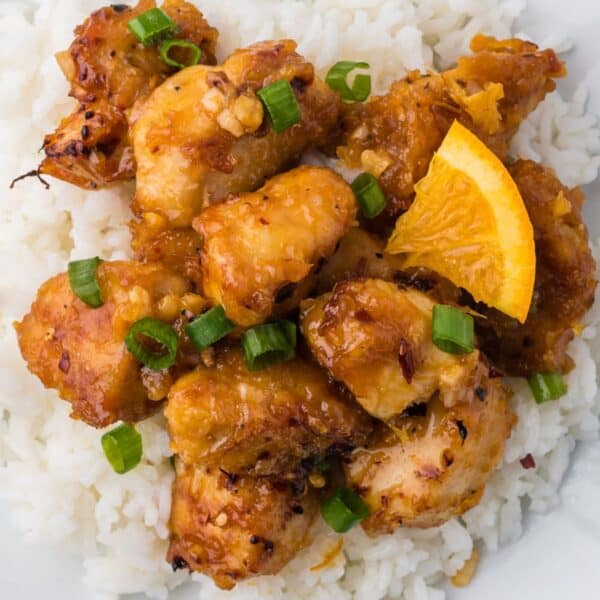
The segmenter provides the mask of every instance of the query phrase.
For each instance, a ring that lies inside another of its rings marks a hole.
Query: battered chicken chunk
[[[201,254],[202,275],[204,294],[218,304],[223,305],[229,318],[242,326],[251,326],[267,320],[275,310],[284,312],[296,306],[308,291],[302,283],[321,261],[334,252],[337,242],[355,222],[357,204],[351,189],[341,177],[328,169],[303,166],[271,179],[256,192],[233,197],[221,204],[214,205],[204,210],[194,221],[194,228],[203,236],[204,244]]]
[[[574,331],[593,302],[597,282],[595,278],[596,266],[589,247],[587,230],[580,215],[585,196],[580,189],[568,189],[560,183],[553,171],[530,161],[517,161],[509,169],[519,188],[534,227],[537,263],[533,300],[527,320],[523,325],[500,312],[486,307],[478,307],[485,317],[477,320],[478,332],[482,347],[497,365],[508,374],[527,376],[537,372],[569,371],[574,365],[567,353],[567,346],[574,336]]]
[[[260,43],[235,52],[219,67],[198,66],[183,70],[154,91],[133,128],[133,139],[137,169],[137,185],[134,208],[141,221],[133,229],[133,246],[137,256],[144,259],[148,253],[169,255],[162,243],[164,233],[174,228],[188,231],[193,219],[203,207],[226,198],[228,194],[255,190],[268,178],[298,160],[303,152],[312,146],[324,144],[337,122],[340,105],[339,96],[315,76],[313,66],[295,52],[296,44],[289,40]],[[275,132],[269,123],[257,94],[260,89],[279,80],[290,81],[301,111],[301,122],[280,133]]]
[[[384,240],[360,228],[352,228],[340,241],[335,252],[327,261],[320,270],[318,274],[317,293],[320,294],[331,291],[335,284],[351,279],[366,278],[382,279],[388,281],[403,280],[402,268],[404,260],[401,256],[385,253],[386,244]]]
[[[202,367],[178,380],[170,391],[165,412],[172,441],[171,448],[187,463],[222,467],[229,472],[265,476],[283,476],[294,473],[303,459],[324,454],[330,449],[347,450],[363,444],[372,430],[372,420],[358,405],[337,396],[320,368],[300,358],[259,371],[248,372],[242,352],[238,347],[218,350],[213,368]]]
[[[158,49],[141,44],[127,26],[129,21],[156,6],[155,0],[141,0],[134,9],[123,4],[114,4],[97,10],[75,30],[75,39],[68,50],[58,54],[57,59],[71,87],[70,94],[79,104],[72,114],[62,120],[57,130],[44,139],[46,157],[40,165],[40,171],[85,188],[102,187],[116,181],[130,179],[136,174],[129,134],[128,114],[135,102],[144,97],[176,70],[161,60]],[[195,43],[202,49],[202,62],[214,65],[217,31],[209,26],[199,11],[191,4],[183,0],[166,0],[161,7],[180,28],[175,37]]]
[[[170,524],[171,538],[167,559],[175,569],[188,568],[210,575],[218,586],[230,590],[241,580],[252,576],[278,573],[309,541],[308,530],[317,512],[319,496],[313,491],[298,494],[290,484],[271,482],[267,479],[238,478],[216,468],[190,466],[177,459]]]
[[[31,372],[39,377],[45,386],[56,389],[61,397],[72,404],[72,417],[95,427],[103,427],[119,420],[133,422],[143,419],[158,409],[160,405],[154,401],[164,398],[165,393],[156,397],[151,373],[146,376],[137,361],[126,349],[124,339],[131,325],[140,318],[151,316],[161,317],[162,300],[182,298],[189,289],[186,281],[158,265],[117,262],[102,262],[97,269],[97,279],[102,292],[104,303],[100,308],[91,308],[74,295],[70,287],[67,274],[57,275],[42,285],[28,315],[15,325],[21,352]]]
[[[478,362],[478,351],[458,356],[443,352],[433,345],[431,327],[433,303],[428,297],[414,290],[402,290],[392,283],[376,279],[364,279],[338,283],[331,293],[304,302],[301,307],[301,329],[317,361],[330,372],[333,378],[345,384],[364,408],[372,415],[381,419],[389,419],[400,413],[413,403],[426,402],[437,391],[445,405],[452,406],[465,384],[471,381]]]
[[[553,79],[566,75],[565,67],[552,50],[539,51],[533,43],[517,40],[500,41],[478,34],[471,43],[473,55],[459,59],[457,67],[442,74],[411,72],[406,79],[394,83],[386,95],[372,98],[368,103],[346,105],[343,117],[344,145],[338,149],[338,155],[350,166],[371,172],[377,176],[388,201],[387,216],[394,216],[409,207],[414,197],[414,184],[426,174],[430,161],[455,119],[473,131],[502,159],[506,159],[509,142],[521,122],[555,86]]]
[[[450,518],[461,514],[478,503],[491,473],[501,460],[505,444],[515,420],[507,401],[507,395],[498,380],[489,380],[486,367],[481,363],[472,384],[465,387],[453,407],[448,408],[437,398],[426,404],[413,407],[408,415],[395,419],[394,431],[380,432],[378,440],[366,449],[358,449],[346,462],[345,468],[348,484],[357,491],[369,507],[370,515],[361,525],[370,536],[391,532],[400,526],[425,528],[442,524]]]

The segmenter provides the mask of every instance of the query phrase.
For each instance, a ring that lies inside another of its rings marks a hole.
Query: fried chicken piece
[[[194,221],[194,228],[203,236],[204,244],[201,253],[203,287],[205,295],[224,307],[229,318],[241,325],[248,327],[266,321],[274,311],[281,313],[296,307],[309,290],[303,283],[307,277],[322,260],[334,252],[337,242],[355,222],[357,204],[351,189],[341,177],[329,169],[303,166],[271,179],[256,192],[235,196],[224,202],[205,209]]]
[[[339,96],[314,75],[314,67],[296,52],[296,44],[290,40],[264,42],[236,51],[219,67],[196,66],[183,70],[155,90],[141,111],[132,133],[137,167],[137,186],[134,207],[136,214],[143,219],[133,233],[142,236],[148,213],[152,213],[153,224],[163,219],[162,231],[175,228],[186,229],[203,208],[228,196],[258,188],[268,178],[298,160],[305,150],[324,143],[337,123],[340,105]],[[267,118],[257,92],[264,87],[279,80],[290,81],[301,110],[302,121],[280,133],[275,132]],[[145,258],[144,244],[134,239],[137,257]],[[154,225],[146,239],[158,238],[161,233],[161,227]],[[161,252],[161,246],[158,242],[151,250]]]
[[[75,296],[71,290],[67,274],[63,273],[52,278],[42,285],[28,315],[19,323],[15,323],[20,349],[30,371],[38,377],[46,387],[56,389],[61,397],[72,404],[72,417],[95,427],[103,427],[119,420],[130,422],[139,421],[156,411],[161,406],[155,401],[165,397],[167,389],[157,378],[155,372],[145,373],[136,359],[126,349],[124,339],[133,323],[146,316],[163,317],[163,299],[171,301],[182,299],[189,290],[189,283],[159,265],[119,262],[102,262],[97,268],[97,278],[104,302],[100,308],[92,308]]]
[[[249,474],[255,476],[292,476],[303,460],[315,455],[325,455],[330,448],[337,451],[352,449],[364,443],[372,430],[372,420],[359,406],[338,396],[319,367],[299,358],[258,371],[248,372],[241,349],[234,347],[217,350],[214,368],[201,367],[179,379],[170,391],[165,413],[172,442],[171,447],[186,463],[222,467],[228,472]]]
[[[595,278],[596,266],[589,246],[587,229],[580,216],[585,197],[580,189],[569,189],[562,185],[552,170],[530,161],[521,160],[508,167],[518,186],[533,224],[536,248],[536,277],[532,304],[526,321],[523,325],[496,310],[477,306],[484,317],[476,321],[481,346],[499,368],[510,375],[527,376],[540,372],[567,372],[575,365],[567,352],[567,346],[574,336],[574,331],[593,302],[597,282]]]
[[[308,531],[317,513],[319,497],[314,490],[299,494],[290,484],[272,482],[267,479],[238,478],[216,468],[190,466],[177,459],[170,523],[171,538],[167,559],[175,569],[186,568],[209,575],[222,589],[231,589],[240,581],[248,577],[278,573],[309,541]]]
[[[47,136],[44,141],[45,158],[40,166],[40,171],[84,188],[94,189],[114,182],[134,178],[135,167],[129,134],[128,113],[138,99],[143,98],[176,70],[161,59],[158,49],[141,44],[127,26],[129,21],[156,6],[155,0],[141,0],[135,8],[120,4],[114,4],[97,10],[75,30],[75,39],[68,50],[57,54],[57,60],[71,86],[70,95],[80,103],[72,114],[64,118],[55,132]],[[202,49],[201,63],[215,64],[215,49],[218,32],[209,26],[199,11],[191,4],[183,0],[166,0],[162,8],[180,28],[175,37],[195,43]]]
[[[376,279],[348,280],[335,285],[333,292],[302,303],[300,322],[301,330],[318,362],[327,369],[333,378],[343,383],[355,395],[358,402],[372,415],[381,419],[389,419],[399,414],[413,403],[427,402],[434,393],[439,393],[445,405],[451,406],[467,381],[471,379],[478,363],[479,351],[459,356],[442,352],[433,344],[431,328],[433,303],[427,296],[414,290],[402,290],[392,283]]]
[[[394,83],[386,95],[372,98],[369,102],[345,105],[343,117],[344,145],[338,148],[338,155],[350,166],[372,172],[377,178],[389,202],[385,214],[389,218],[407,209],[414,199],[414,184],[426,174],[430,161],[456,118],[476,134],[502,159],[506,159],[510,140],[522,121],[555,86],[554,79],[566,75],[565,67],[552,50],[539,51],[533,43],[517,40],[500,41],[478,34],[470,44],[474,54],[460,59],[456,68],[440,74],[412,72],[403,80]]]
[[[439,398],[412,408],[407,414],[395,419],[393,423],[394,430],[381,431],[376,442],[365,449],[359,449],[346,460],[345,470],[349,486],[355,489],[369,507],[371,515],[361,523],[365,531],[372,536],[392,532],[400,526],[425,528],[439,525],[475,506],[480,500],[490,475],[501,460],[505,443],[516,420],[507,403],[507,394],[499,380],[489,379],[487,366],[480,362],[475,378],[469,385],[463,388],[453,407],[447,408]]]
[[[331,291],[335,285],[340,282],[353,279],[370,278],[394,281],[401,276],[403,260],[400,256],[385,253],[385,241],[361,228],[351,228],[340,241],[335,252],[327,261],[319,271],[316,290],[318,295]]]

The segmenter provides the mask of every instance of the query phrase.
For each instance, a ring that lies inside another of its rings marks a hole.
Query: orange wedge
[[[455,121],[431,162],[428,173],[415,187],[416,197],[410,209],[399,218],[386,248],[389,253],[406,255],[404,267],[422,266],[435,271],[471,293],[474,298],[498,309],[522,322],[526,319],[531,302],[535,277],[535,249],[532,225],[518,188],[503,164],[475,135]]]

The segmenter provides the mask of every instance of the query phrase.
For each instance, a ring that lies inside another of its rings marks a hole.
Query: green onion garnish
[[[94,308],[97,308],[103,305],[103,301],[100,288],[96,276],[97,266],[103,261],[98,257],[70,262],[68,265],[68,276],[71,289],[75,295],[88,305]]]
[[[257,94],[264,106],[270,117],[272,124],[274,130],[279,133],[287,129],[293,125],[301,121],[301,111],[295,95],[290,83],[286,80],[279,80],[261,89]]]
[[[340,61],[331,67],[326,76],[326,83],[335,91],[339,92],[344,101],[363,101],[367,99],[371,92],[371,76],[366,74],[357,74],[351,88],[347,82],[347,77],[350,72],[356,69],[367,69],[371,66],[365,62]]]
[[[125,343],[128,351],[139,361],[152,370],[159,370],[168,368],[174,364],[179,344],[179,338],[175,330],[165,323],[157,319],[150,317],[146,317],[134,323],[130,329],[125,339]],[[143,336],[150,339],[153,343],[163,347],[162,351],[154,351],[146,347],[138,338],[138,336]]]
[[[205,349],[224,337],[235,329],[235,324],[228,319],[222,306],[217,306],[212,308],[192,321],[186,328],[185,331],[194,346],[201,350]]]
[[[364,215],[368,218],[373,218],[380,214],[385,209],[387,202],[385,196],[374,175],[365,172],[357,176],[351,185],[352,189]]]
[[[337,533],[344,533],[348,531],[364,519],[369,515],[369,509],[362,499],[354,492],[347,488],[340,488],[326,501],[321,506],[321,514],[326,523]]]
[[[296,337],[296,324],[290,321],[282,320],[276,322],[259,325],[244,332],[241,341],[247,366],[250,371],[260,370],[275,364],[293,359],[295,355]]]
[[[541,404],[549,401],[558,399],[567,393],[568,387],[560,373],[539,373],[528,378],[528,383],[537,404]]]
[[[102,447],[106,456],[114,471],[119,474],[123,474],[129,471],[139,464],[141,460],[143,451],[142,438],[140,434],[133,426],[126,424],[122,424],[106,433],[102,436],[101,441]]]
[[[181,69],[198,64],[202,56],[202,50],[194,43],[183,40],[174,39],[170,39],[161,43],[159,50],[160,56],[165,63],[171,66]],[[189,60],[186,65],[177,61],[169,57],[169,52],[173,47],[182,48],[189,50],[191,55]]]
[[[178,27],[164,11],[159,8],[154,8],[141,14],[128,22],[128,28],[137,38],[141,42],[147,47],[155,45],[163,40],[172,36],[178,31]]]
[[[473,352],[474,348],[474,320],[472,316],[461,311],[451,306],[443,305],[435,305],[433,309],[432,335],[433,343],[439,348],[445,352],[452,354],[464,354]]]

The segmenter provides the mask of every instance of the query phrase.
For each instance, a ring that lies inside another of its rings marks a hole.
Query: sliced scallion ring
[[[235,329],[235,324],[226,317],[225,312],[222,306],[216,306],[194,319],[185,329],[186,333],[195,347],[201,350],[205,349],[224,337]]]
[[[368,218],[373,218],[380,214],[386,207],[387,201],[383,192],[375,176],[370,173],[365,172],[357,176],[351,185],[352,189],[364,215]]]
[[[68,276],[71,289],[76,296],[85,303],[93,308],[97,308],[103,305],[103,301],[101,291],[96,276],[97,267],[103,261],[98,257],[88,259],[73,261],[68,264]]]
[[[168,65],[181,69],[198,64],[200,62],[202,55],[202,51],[196,44],[184,40],[174,39],[170,39],[162,42],[159,48],[159,52],[162,59]],[[182,48],[190,51],[190,58],[185,65],[171,58],[169,54],[172,48]]]
[[[146,317],[134,323],[130,329],[125,339],[126,348],[133,356],[147,367],[153,370],[159,370],[168,368],[174,364],[179,344],[179,338],[175,330],[165,323],[155,318],[150,317]],[[147,337],[154,344],[162,347],[157,351],[149,349],[144,343],[138,339],[141,336]]]
[[[128,27],[141,43],[148,47],[156,45],[165,39],[171,37],[178,31],[178,27],[174,21],[160,8],[154,8],[139,15],[128,22]]]
[[[433,309],[432,334],[432,339],[434,344],[443,351],[452,354],[466,354],[474,351],[474,320],[472,316],[461,311],[451,306],[443,305],[435,305]]]
[[[568,391],[568,387],[561,374],[557,373],[538,373],[528,378],[528,383],[537,404],[541,404],[549,401],[556,400],[565,395]]]
[[[295,355],[296,337],[296,324],[290,321],[283,320],[275,322],[259,325],[247,330],[242,336],[241,342],[247,366],[250,371],[260,370],[275,364],[293,359]]]
[[[273,128],[278,134],[301,121],[301,110],[291,85],[287,80],[279,80],[261,89],[257,94],[264,106],[271,120]]]
[[[129,471],[139,464],[141,460],[143,452],[143,448],[141,435],[133,426],[126,424],[122,424],[101,436],[101,444],[107,459],[116,473],[123,474]]]
[[[347,488],[340,488],[326,501],[321,506],[321,514],[324,520],[332,529],[338,533],[344,533],[348,531],[363,520],[369,515],[369,509],[362,499],[353,491]]]
[[[354,69],[367,69],[371,66],[365,62],[341,61],[331,67],[326,76],[326,82],[330,88],[339,93],[344,101],[363,101],[367,99],[371,92],[371,76],[366,74],[357,74],[351,88],[348,84],[347,77]]]

